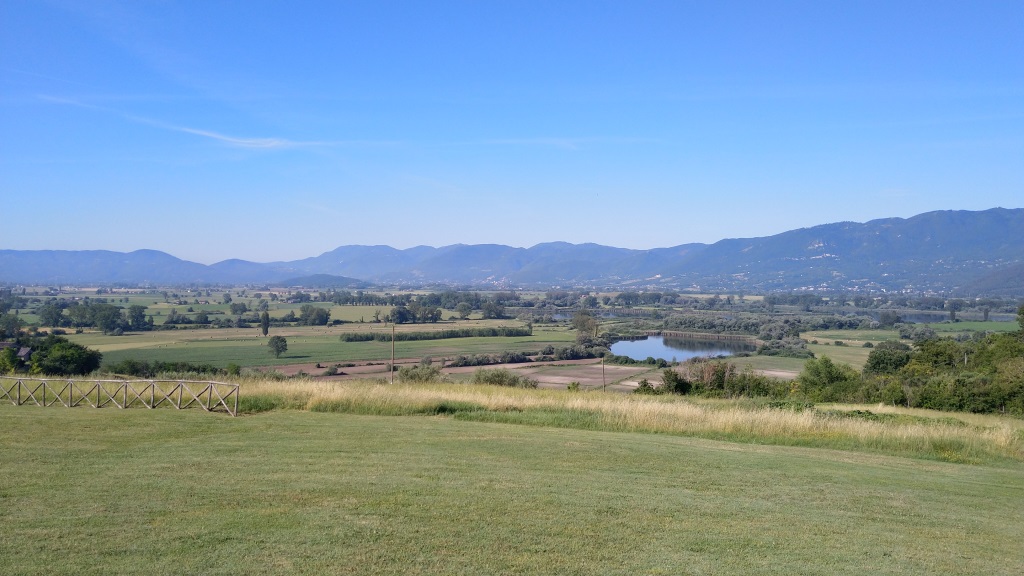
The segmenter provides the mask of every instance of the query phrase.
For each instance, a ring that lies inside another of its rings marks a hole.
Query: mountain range
[[[159,251],[143,250],[126,253],[107,251],[34,251],[0,250],[0,282],[10,284],[91,285],[275,284],[359,288],[375,285],[421,286],[442,284],[477,287],[588,287],[672,289],[761,292],[787,290],[876,290],[1012,296],[1024,294],[1024,209],[995,208],[983,211],[934,211],[907,218],[888,218],[861,223],[841,222],[794,230],[767,237],[722,240],[712,244],[690,244],[646,250],[625,249],[595,244],[545,243],[526,248],[487,244],[434,247],[422,246],[401,250],[386,246],[345,245],[317,256],[288,262],[259,263],[233,259],[209,265],[185,261]]]

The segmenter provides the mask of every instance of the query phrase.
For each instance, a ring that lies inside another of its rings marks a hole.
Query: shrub
[[[424,365],[416,366],[403,366],[398,371],[398,377],[403,382],[431,382],[440,380],[442,379],[440,368],[434,366]]]
[[[106,366],[105,370],[113,374],[145,378],[154,378],[161,374],[185,374],[216,375],[222,373],[220,369],[210,364],[194,364],[186,362],[142,361],[127,359],[120,362]],[[230,372],[232,366],[238,366],[229,364],[227,373],[240,376],[241,370],[239,367],[237,373]]]
[[[633,392],[634,394],[645,395],[656,395],[662,392],[658,389],[654,388],[647,379],[642,379],[639,383],[637,388]]]
[[[860,382],[859,374],[850,365],[834,363],[827,355],[817,359],[808,360],[796,381],[800,389],[810,400],[820,402],[831,402],[845,400],[852,397]]]
[[[692,388],[692,383],[670,367],[662,371],[662,383],[661,390],[666,393],[681,394],[688,394]]]
[[[864,374],[893,374],[908,364],[911,359],[911,352],[908,350],[899,350],[886,347],[884,349],[881,344],[869,353],[869,354],[863,370]]]
[[[798,338],[786,338],[781,340],[773,340],[763,343],[757,350],[757,355],[768,356],[775,356],[795,358],[814,358],[813,352],[808,349],[806,342]]]
[[[506,352],[500,355],[490,355],[486,354],[470,355],[459,355],[446,364],[451,367],[481,366],[495,364],[518,363],[523,363],[531,361],[529,357],[522,353],[516,352]]]
[[[539,382],[528,377],[515,373],[510,370],[502,368],[494,369],[482,369],[475,370],[472,380],[473,384],[483,384],[523,388],[537,388]]]

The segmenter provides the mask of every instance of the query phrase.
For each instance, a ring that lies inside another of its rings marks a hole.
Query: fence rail
[[[85,405],[100,408],[112,405],[122,409],[141,407],[152,409],[165,405],[180,409],[195,407],[211,412],[225,412],[233,416],[237,416],[239,391],[239,385],[208,381],[154,380],[123,381],[113,380],[48,379],[0,377],[0,401],[7,400],[16,405],[53,406],[59,404],[69,408]]]

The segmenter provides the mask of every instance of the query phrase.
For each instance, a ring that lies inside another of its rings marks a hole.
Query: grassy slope
[[[284,411],[234,419],[198,412],[11,407],[1,405],[0,467],[4,476],[0,496],[0,572],[7,574],[227,573],[390,574],[1019,574],[1024,568],[1018,545],[1024,536],[1024,468],[968,466],[815,449],[745,445],[659,435],[596,432],[464,422],[437,417],[379,417]]]

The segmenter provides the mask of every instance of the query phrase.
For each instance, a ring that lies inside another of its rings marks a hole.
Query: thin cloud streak
[[[296,142],[285,139],[271,138],[247,138],[230,136],[211,131],[167,124],[145,118],[133,116],[126,116],[126,118],[163,129],[201,136],[231,145],[244,148],[261,149],[277,149],[304,146],[318,146],[329,145],[324,142]]]
[[[536,146],[552,147],[570,150],[577,150],[582,146],[586,144],[619,143],[648,143],[657,142],[657,140],[648,138],[630,138],[584,137],[580,138],[566,137],[534,137],[532,138],[509,138],[484,140],[482,144],[493,145],[513,145]]]
[[[113,109],[86,103],[70,99],[44,95],[40,95],[39,99],[58,104],[74,106],[117,115],[130,121],[155,127],[166,130],[190,134],[214,140],[237,147],[255,149],[281,149],[298,147],[321,146],[335,145],[337,143],[314,141],[295,141],[278,138],[251,138],[231,136],[208,130],[175,125],[145,117],[129,114]]]

